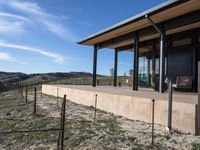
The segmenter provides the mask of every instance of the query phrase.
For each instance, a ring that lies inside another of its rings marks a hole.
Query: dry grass
[[[126,150],[139,149],[181,149],[185,150],[192,149],[199,149],[200,138],[189,134],[178,132],[168,133],[163,126],[157,125],[155,127],[155,146],[151,146],[151,124],[146,123],[139,121],[134,121],[121,117],[99,110],[97,112],[97,120],[95,125],[93,124],[94,108],[75,104],[68,100],[66,106],[65,138],[65,149],[78,150],[85,149],[92,150],[90,149],[101,150],[108,149],[112,150],[121,149],[128,149]],[[44,95],[41,100],[40,91],[38,91],[37,102],[37,111],[38,115],[33,115],[33,96],[30,91],[28,98],[28,104],[21,100],[17,91],[11,91],[6,93],[1,94],[0,105],[0,131],[16,131],[36,129],[41,129],[55,127],[60,127],[60,109],[62,98],[57,101],[55,97]],[[0,149],[12,150],[25,149],[56,149],[56,143],[58,136],[58,131],[52,131],[50,132],[27,133],[19,134],[0,135]]]

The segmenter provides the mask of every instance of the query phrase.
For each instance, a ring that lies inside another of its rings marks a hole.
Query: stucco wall
[[[94,106],[95,99],[95,95],[98,94],[97,104],[97,108],[109,112],[113,113],[117,115],[123,116],[129,119],[135,120],[139,120],[144,121],[149,123],[151,122],[152,106],[152,99],[133,97],[135,96],[129,96],[113,94],[91,91],[77,89],[64,87],[58,87],[54,85],[42,85],[42,92],[48,95],[57,96],[57,87],[59,92],[58,93],[59,97],[63,97],[66,94],[69,100],[78,104],[82,104],[88,106]],[[195,133],[195,104],[191,104],[178,102],[173,102],[173,109],[172,116],[173,114],[172,125],[173,127],[183,131]],[[168,105],[167,100],[159,100],[155,99],[155,122],[163,125],[167,125]]]

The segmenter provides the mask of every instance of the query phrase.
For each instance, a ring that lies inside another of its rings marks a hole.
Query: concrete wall
[[[129,119],[136,120],[144,121],[150,123],[151,121],[152,107],[152,103],[151,99],[134,97],[135,96],[128,96],[112,94],[105,93],[92,91],[82,90],[72,88],[62,87],[58,87],[54,85],[42,85],[42,93],[49,95],[57,96],[57,88],[59,88],[59,94],[58,92],[59,97],[63,97],[66,94],[69,100],[78,104],[82,104],[88,106],[94,106],[95,99],[95,95],[98,94],[97,107],[102,110],[113,113],[117,115],[123,116]],[[195,104],[182,103],[178,102],[173,102],[172,123],[173,127],[186,132],[195,133]],[[167,126],[168,105],[167,101],[163,100],[155,100],[155,122]]]

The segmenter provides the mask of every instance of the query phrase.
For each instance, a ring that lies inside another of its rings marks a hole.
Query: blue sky
[[[165,1],[166,0],[0,0],[0,71],[33,73],[40,72],[58,72],[81,71],[92,72],[93,48],[76,44],[76,42],[91,34],[110,26],[150,8]],[[99,50],[97,73],[100,74],[109,74],[109,70],[113,67],[114,51],[106,49]],[[133,64],[133,53],[129,52],[121,52],[119,55],[119,75],[132,68]]]

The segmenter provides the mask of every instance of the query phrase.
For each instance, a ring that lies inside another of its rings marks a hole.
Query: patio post
[[[138,75],[139,61],[139,39],[136,35],[135,39],[135,43],[134,47],[135,45],[134,50],[134,69],[133,84],[133,89],[134,91],[138,91]]]
[[[152,77],[155,77],[156,72],[155,74],[156,64],[156,41],[154,40],[152,48],[153,48],[152,52],[153,50],[152,61]]]
[[[148,81],[148,87],[150,87],[151,83],[150,70],[150,59],[148,57],[147,62],[147,67]]]
[[[165,62],[164,50],[165,46],[165,34],[166,33],[162,32],[160,34],[160,53],[159,68],[159,93],[164,93],[164,87],[163,89],[164,80]]]
[[[98,47],[94,46],[94,50],[93,59],[93,79],[92,86],[95,87],[96,87],[96,77],[97,63],[97,48]]]
[[[197,92],[197,85],[198,87],[197,82],[197,49],[198,37],[194,29],[194,34],[192,36],[192,69],[193,83],[193,91],[196,92]]]
[[[165,33],[162,28],[161,26],[161,29],[157,26],[153,20],[147,15],[145,15],[145,19],[146,17],[150,23],[151,23],[154,28],[160,35],[160,52],[159,67],[159,93],[164,93],[164,87],[163,89],[164,79],[164,74],[165,68],[164,70],[165,64],[165,58],[164,53],[165,49],[164,51],[165,45]]]
[[[116,87],[117,85],[117,71],[118,67],[117,69],[118,65],[118,49],[115,49],[115,53],[114,64],[114,77],[113,86]]]

